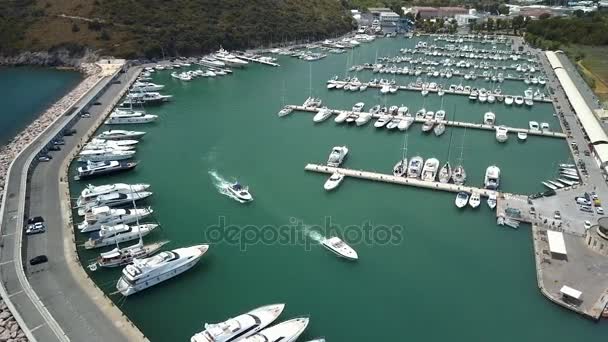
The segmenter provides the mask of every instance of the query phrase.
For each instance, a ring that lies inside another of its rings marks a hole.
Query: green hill
[[[324,38],[344,33],[352,29],[352,21],[345,2],[332,0],[105,0],[0,0],[0,55],[10,55],[25,51],[46,51],[64,47],[74,52],[82,51],[85,46],[97,50],[99,54],[130,58],[139,57],[153,57],[196,54],[217,49],[220,45],[232,49],[260,46],[275,42]]]

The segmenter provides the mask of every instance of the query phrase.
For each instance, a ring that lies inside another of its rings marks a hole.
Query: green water
[[[284,103],[301,104],[309,94],[309,84],[330,108],[349,108],[359,100],[369,105],[386,101],[377,90],[358,93],[326,90],[324,81],[335,74],[343,75],[348,60],[371,63],[376,55],[395,54],[399,48],[415,44],[415,40],[386,39],[359,48],[354,54],[332,55],[314,64],[282,56],[280,69],[254,65],[223,78],[194,80],[186,84],[172,79],[167,71],[157,74],[153,81],[167,85],[164,92],[175,95],[172,103],[148,110],[161,116],[159,123],[144,127],[148,134],[138,147],[138,159],[143,161],[134,172],[93,181],[97,184],[122,181],[152,183],[154,195],[150,202],[162,227],[147,237],[147,241],[170,239],[172,248],[206,242],[206,236],[223,216],[226,224],[237,225],[244,231],[254,231],[246,225],[265,226],[267,237],[245,247],[224,241],[214,242],[202,262],[189,272],[124,300],[119,294],[111,297],[138,327],[153,341],[184,341],[201,329],[204,322],[216,322],[264,304],[282,302],[287,304],[281,319],[308,314],[312,320],[301,341],[324,335],[328,341],[533,341],[537,340],[566,341],[600,338],[608,332],[605,324],[595,324],[550,303],[537,290],[530,227],[514,230],[498,227],[485,202],[478,210],[454,208],[454,195],[347,178],[336,192],[326,193],[322,186],[327,176],[304,172],[307,162],[325,162],[332,145],[347,145],[350,150],[345,167],[389,173],[402,152],[403,133],[375,129],[371,123],[361,127],[334,124],[332,120],[314,125],[310,113],[296,113],[279,119],[276,114]],[[467,130],[464,142],[464,162],[470,184],[481,185],[486,167],[494,163],[502,169],[502,190],[527,194],[543,190],[539,182],[554,175],[555,164],[569,159],[564,140],[534,137],[521,144],[512,134],[506,144],[496,142],[493,132]],[[331,234],[318,227],[329,219],[337,232],[367,232],[366,221],[376,225],[376,240],[352,244],[360,256],[356,263],[338,259],[313,240],[311,231],[320,230],[323,235]],[[418,124],[409,129],[408,155],[447,159],[451,129],[453,129],[452,162],[457,160],[465,129],[447,128],[444,136],[423,135]],[[499,123],[526,128],[529,120],[550,123],[555,130],[559,127],[549,104],[537,104],[531,109],[491,105]],[[249,185],[256,200],[245,206],[219,193],[209,172]],[[488,106],[469,102],[467,98],[445,95],[444,106],[451,117],[454,107],[459,120],[480,122]],[[403,103],[416,111],[423,103],[422,96],[414,91],[385,96],[387,105]],[[104,290],[111,294],[121,270],[101,270],[91,275]],[[277,231],[294,233],[294,242],[269,241]],[[428,95],[425,106],[437,110],[441,101],[436,95]],[[82,260],[93,259],[98,253],[80,251]],[[73,197],[82,189],[83,183],[72,183]],[[379,224],[391,227],[390,243]],[[503,92],[521,92],[523,86],[514,90],[505,82]],[[290,227],[280,227],[296,220],[302,222]],[[371,73],[358,75],[366,81]]]
[[[5,143],[37,117],[40,113],[56,101],[79,82],[81,78],[80,74],[76,72],[41,68],[20,67],[18,68],[0,68],[0,102],[2,106],[0,113],[0,146]]]

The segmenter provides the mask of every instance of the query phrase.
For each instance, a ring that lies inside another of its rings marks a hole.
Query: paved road
[[[128,341],[83,290],[68,268],[64,253],[64,248],[73,248],[71,233],[63,228],[61,215],[58,183],[60,166],[67,153],[94,123],[94,119],[105,109],[103,104],[108,104],[123,88],[127,74],[121,76],[122,84],[112,85],[100,98],[101,106],[93,106],[90,111],[92,118],[80,120],[74,127],[79,132],[71,137],[66,137],[62,151],[54,152],[52,162],[40,163],[35,169],[31,177],[31,186],[26,199],[32,199],[26,207],[26,216],[44,216],[47,226],[47,233],[31,236],[24,236],[24,247],[27,251],[24,258],[24,265],[29,282],[47,309],[71,341]],[[3,247],[0,251],[0,276],[12,301],[22,317],[27,327],[38,341],[49,342],[60,340],[54,333],[39,311],[22,289],[17,277],[13,259],[15,255],[15,232],[23,226],[17,215],[20,193],[21,173],[28,156],[40,148],[49,137],[38,138],[14,163],[7,186],[7,196],[5,208],[5,217],[2,228]],[[46,254],[50,258],[47,264],[31,267],[26,263],[32,256]],[[110,79],[106,78],[77,105],[84,105]],[[60,120],[55,124],[62,127],[72,116],[66,116],[64,120]]]

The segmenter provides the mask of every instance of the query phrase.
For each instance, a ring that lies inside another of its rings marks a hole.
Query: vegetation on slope
[[[581,12],[574,16],[568,17],[546,17],[536,20],[528,22],[526,28],[527,32],[526,36],[526,40],[532,44],[540,47],[557,49],[561,46],[567,46],[571,44],[594,45],[608,45],[608,15],[604,13],[596,12],[585,14]]]
[[[352,28],[352,20],[343,2],[331,0],[170,0],[5,0],[0,3],[0,28],[8,29],[0,34],[0,54],[12,53],[29,50],[47,50],[59,47],[66,47],[75,51],[88,47],[101,50],[101,54],[129,57],[153,57],[196,54],[217,49],[221,45],[227,48],[236,49],[285,41],[317,39],[346,32]]]

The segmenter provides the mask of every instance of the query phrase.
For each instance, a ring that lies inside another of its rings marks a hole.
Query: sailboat
[[[453,182],[458,185],[461,185],[465,183],[466,179],[466,172],[462,164],[463,164],[464,139],[466,135],[466,127],[465,127],[462,141],[461,150],[460,156],[458,160],[459,164],[454,168],[452,175]]]
[[[96,271],[100,267],[117,267],[126,265],[132,262],[136,258],[145,258],[159,251],[163,246],[170,241],[162,241],[144,245],[142,236],[140,232],[138,243],[134,245],[123,248],[120,248],[117,240],[115,248],[109,251],[101,253],[94,263],[91,264],[87,267],[92,271]],[[136,209],[135,201],[132,202],[135,209]],[[136,218],[137,225],[139,226],[139,220]]]
[[[403,155],[401,160],[397,162],[393,169],[393,175],[399,177],[403,177],[406,175],[408,163],[406,156],[407,154],[407,134],[405,134],[404,139],[403,151]]]
[[[448,146],[448,154],[446,160],[446,162],[442,167],[439,172],[438,177],[440,182],[443,183],[449,183],[452,177],[452,170],[449,162],[451,150],[452,138],[454,129],[450,130],[450,142]]]
[[[292,107],[286,105],[285,102],[285,84],[283,81],[283,87],[282,92],[283,90],[282,96],[283,108],[279,111],[277,115],[280,117],[281,117],[285,116],[289,114],[293,111]]]

